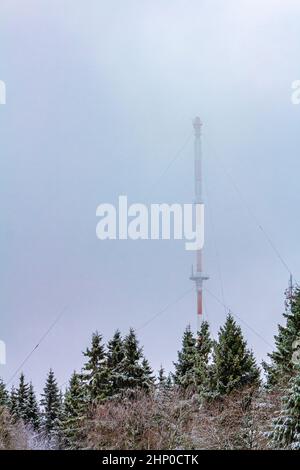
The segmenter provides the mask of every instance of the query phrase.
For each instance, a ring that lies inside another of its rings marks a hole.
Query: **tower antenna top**
[[[193,121],[193,125],[195,132],[195,136],[198,137],[201,135],[202,122],[199,116],[197,116]]]

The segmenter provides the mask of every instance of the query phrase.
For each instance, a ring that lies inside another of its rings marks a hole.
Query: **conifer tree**
[[[108,394],[109,385],[108,381],[109,377],[109,369],[108,371],[105,348],[102,342],[102,336],[96,331],[92,336],[92,344],[90,349],[88,348],[83,354],[88,359],[83,368],[83,379],[86,386],[88,396],[90,401],[101,400],[106,398]]]
[[[269,436],[271,439],[271,443],[274,447],[293,450],[300,450],[300,369],[298,368],[296,376],[289,380],[289,387],[286,395],[283,399],[283,407],[279,416],[273,423],[273,429]]]
[[[121,362],[124,357],[124,350],[123,343],[120,331],[116,330],[112,339],[108,342],[107,347],[107,364],[110,369],[114,369]]]
[[[86,412],[87,404],[87,399],[82,380],[82,376],[74,371],[72,375],[67,389],[65,395],[63,410],[63,434],[66,447],[72,449],[79,448],[79,444],[81,431],[81,424]]]
[[[272,386],[280,382],[283,383],[292,375],[294,368],[294,364],[292,359],[294,353],[293,346],[297,340],[300,341],[300,287],[296,287],[291,293],[289,292],[286,293],[286,310],[283,315],[286,320],[286,325],[284,326],[278,325],[278,335],[275,336],[275,343],[276,347],[275,351],[268,355],[270,359],[270,364],[263,362],[263,366],[267,375],[267,385]]]
[[[164,369],[161,364],[161,366],[158,372],[157,381],[157,389],[159,393],[166,396],[168,393],[172,388],[172,375],[170,374],[166,375]]]
[[[45,435],[49,440],[49,441],[55,445],[58,445],[60,438],[61,424],[62,412],[61,397],[59,389],[52,369],[50,369],[47,377],[45,386],[42,395],[41,405],[42,407],[42,429]]]
[[[257,366],[252,352],[247,349],[247,344],[243,337],[241,329],[234,320],[232,315],[228,314],[226,321],[224,326],[220,328],[218,339],[218,343],[215,344],[214,357],[214,385],[216,393],[226,394],[239,387],[250,384],[258,384],[259,380],[259,370]]]
[[[167,377],[166,387],[169,389],[171,389],[173,385],[173,376],[171,372],[170,372]]]
[[[191,386],[195,386],[195,365],[196,345],[196,341],[189,325],[184,332],[182,340],[182,349],[178,353],[178,359],[177,363],[174,363],[175,368],[174,379],[175,384],[180,386],[184,388],[187,388]]]
[[[9,398],[8,393],[6,389],[6,387],[2,379],[0,377],[0,407],[8,406],[9,404]]]
[[[9,409],[11,414],[14,419],[18,419],[18,405],[17,392],[14,386],[12,386],[10,395],[9,400]]]
[[[161,389],[165,388],[165,387],[167,383],[167,375],[166,377],[165,372],[163,366],[161,365],[159,370],[158,373],[157,380],[158,384],[158,388]]]
[[[21,373],[19,381],[19,385],[17,391],[17,417],[21,419],[26,423],[27,419],[27,411],[28,403],[29,391],[29,387],[28,383],[25,382],[25,377],[23,373]]]
[[[26,423],[29,424],[34,431],[38,431],[40,427],[40,412],[38,403],[32,383],[30,381],[28,393],[28,397],[26,413]]]
[[[122,385],[121,364],[124,358],[124,347],[123,342],[120,331],[118,329],[114,335],[112,339],[108,342],[107,347],[107,363],[109,378],[108,376],[109,388],[109,395],[114,395],[118,394]]]
[[[210,337],[209,326],[208,322],[204,321],[201,325],[200,330],[197,335],[197,338],[195,344],[195,361],[194,366],[195,382],[200,393],[209,392],[211,387],[211,367],[209,363],[210,355],[212,350],[213,342]]]
[[[130,329],[128,334],[124,340],[124,357],[120,365],[121,381],[121,386],[122,390],[139,388],[143,386],[144,370],[141,361],[143,358],[142,350],[139,345],[136,335],[133,329]]]
[[[150,365],[148,360],[144,357],[142,361],[142,366],[143,372],[141,380],[141,386],[144,390],[149,391],[154,385],[155,377],[153,371],[153,370]]]

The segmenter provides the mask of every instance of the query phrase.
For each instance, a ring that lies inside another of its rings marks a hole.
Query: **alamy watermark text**
[[[128,205],[127,196],[121,195],[118,201],[118,207],[108,203],[101,204],[97,207],[96,216],[101,218],[96,227],[96,234],[99,240],[125,240],[129,239],[134,240],[168,240],[172,239],[177,240],[185,240],[185,249],[191,251],[199,250],[203,248],[204,242],[204,206],[202,203],[188,204],[151,204],[149,208],[145,204],[136,203]]]

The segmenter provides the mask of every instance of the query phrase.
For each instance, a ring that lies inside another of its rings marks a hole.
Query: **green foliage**
[[[124,356],[124,350],[123,343],[120,331],[116,330],[112,339],[108,342],[107,347],[107,364],[110,369],[115,369],[120,363],[123,360]]]
[[[17,396],[17,392],[14,386],[12,386],[10,395],[9,400],[9,409],[11,414],[14,419],[17,419],[18,417],[18,405]]]
[[[153,371],[147,359],[143,358],[142,362],[142,366],[143,372],[141,380],[141,388],[142,388],[147,391],[151,389],[154,386],[155,378]]]
[[[269,436],[271,440],[271,445],[277,448],[281,448],[293,450],[300,450],[300,370],[298,369],[296,376],[290,379],[289,386],[286,396],[283,399],[283,406],[280,415],[273,423],[273,429]]]
[[[29,425],[34,431],[38,431],[40,426],[40,412],[39,407],[34,390],[32,383],[29,384],[25,382],[25,377],[23,373],[21,373],[17,390],[13,386],[12,388],[10,398],[8,402],[8,406],[12,417],[16,420],[22,420],[25,425]]]
[[[89,348],[83,353],[87,360],[83,368],[83,379],[87,392],[90,401],[97,401],[105,399],[108,395],[109,389],[109,369],[108,371],[105,348],[102,342],[102,336],[96,331],[92,336],[92,343],[91,348]]]
[[[124,358],[125,353],[124,350],[124,346],[120,331],[118,329],[114,335],[112,339],[108,342],[107,347],[107,359],[108,375],[109,391],[108,390],[109,396],[116,395],[121,391],[122,383],[121,364]]]
[[[252,352],[247,349],[247,344],[243,337],[241,329],[234,320],[230,313],[227,318],[224,326],[219,329],[218,341],[215,345],[214,352],[213,377],[215,391],[221,395],[230,393],[233,390],[246,385],[254,385],[259,383],[259,370],[257,366]]]
[[[19,385],[16,394],[17,392],[17,416],[25,422],[27,421],[28,402],[29,392],[29,387],[28,383],[25,382],[25,377],[23,373],[21,373],[19,381]]]
[[[39,407],[38,403],[32,383],[29,384],[28,397],[26,413],[26,421],[25,419],[26,424],[29,424],[34,431],[38,431],[40,427],[41,422],[40,421],[41,419]]]
[[[44,434],[49,440],[54,442],[57,445],[60,439],[61,424],[62,414],[62,405],[60,392],[52,369],[50,369],[47,377],[45,386],[42,395],[41,405],[42,407],[42,430]]]
[[[122,391],[135,389],[145,387],[150,376],[146,377],[149,371],[147,373],[147,365],[141,363],[143,359],[143,355],[142,350],[139,345],[136,335],[133,329],[130,330],[128,334],[124,340],[124,356],[120,364],[120,368],[121,388]]]
[[[78,448],[81,437],[81,424],[87,410],[87,399],[82,380],[82,376],[74,371],[71,377],[68,388],[66,390],[63,408],[62,429],[65,445],[67,448],[74,449]]]
[[[175,368],[174,379],[175,384],[185,388],[195,385],[195,363],[196,345],[196,341],[189,325],[184,332],[182,340],[182,349],[178,353],[178,359],[177,363],[174,363]]]
[[[91,348],[86,350],[84,354],[88,359],[82,370],[82,376],[87,392],[89,402],[105,400],[109,397],[116,396],[125,391],[140,388],[148,390],[153,386],[154,382],[153,372],[148,362],[144,357],[133,329],[131,329],[123,341],[119,331],[117,330],[112,339],[108,342],[107,351],[102,343],[102,337],[97,332],[93,335]]]
[[[159,370],[158,373],[157,380],[157,384],[159,389],[163,389],[167,384],[167,375],[166,377],[165,372],[163,366],[161,365]]]
[[[173,389],[172,375],[170,374],[166,375],[164,369],[161,364],[160,370],[159,368],[157,379],[156,388],[159,393],[159,395],[166,399],[168,395],[169,396],[172,394],[170,393]]]
[[[182,349],[178,353],[178,362],[174,364],[175,366],[174,383],[184,388],[194,388],[195,391],[202,392],[207,391],[210,386],[210,373],[211,367],[209,363],[212,346],[212,342],[209,331],[209,325],[207,322],[203,322],[196,338],[194,336],[189,326],[186,329],[183,335],[182,344]]]
[[[286,320],[286,325],[284,326],[278,325],[278,335],[275,336],[275,343],[276,347],[275,351],[268,355],[270,359],[270,364],[263,362],[263,366],[267,375],[267,386],[273,386],[279,383],[283,383],[290,378],[294,370],[294,364],[292,360],[294,352],[293,346],[296,340],[300,340],[300,288],[298,287],[293,290],[292,295],[287,295],[286,307],[286,311],[283,315]]]
[[[211,372],[212,368],[210,362],[210,358],[212,350],[213,342],[210,336],[209,327],[208,322],[204,321],[201,325],[200,330],[197,335],[197,338],[195,344],[195,360],[194,367],[195,383],[198,391],[201,395],[205,395],[210,393],[211,387]]]

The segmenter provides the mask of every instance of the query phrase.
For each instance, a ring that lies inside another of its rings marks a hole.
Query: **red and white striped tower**
[[[194,161],[195,183],[195,204],[203,204],[202,189],[202,158],[201,137],[201,133],[202,123],[199,117],[196,117],[193,122],[194,132],[195,132],[194,149]],[[197,297],[197,329],[199,332],[201,324],[203,320],[203,282],[209,278],[203,274],[202,255],[202,249],[196,251],[196,263],[195,270],[192,266],[192,276],[189,278],[195,282]]]

